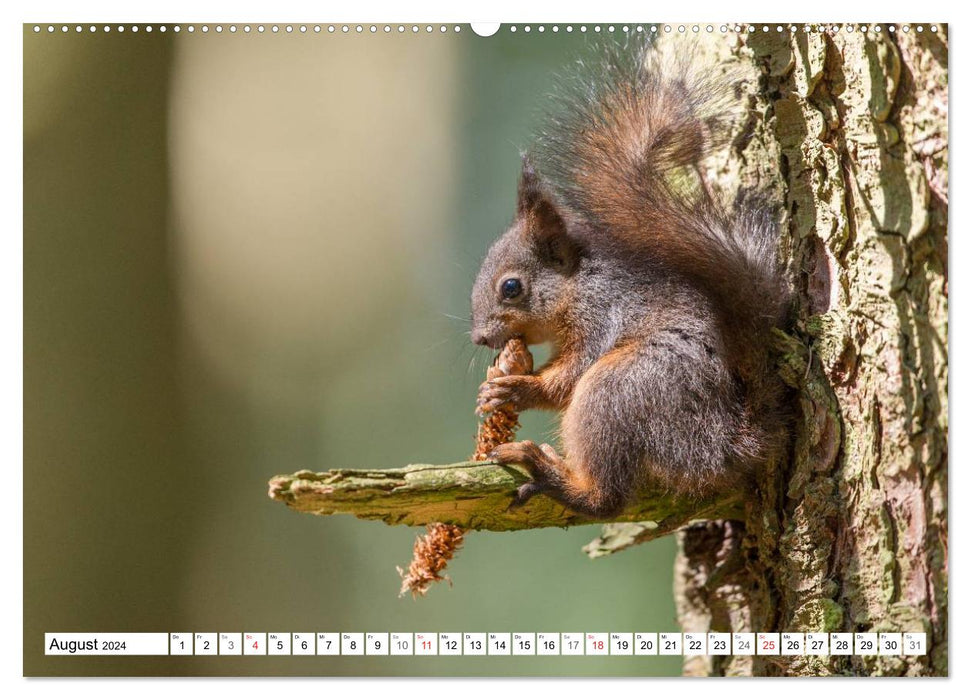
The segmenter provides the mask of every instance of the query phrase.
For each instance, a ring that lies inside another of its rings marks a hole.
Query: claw
[[[544,491],[542,487],[537,481],[530,481],[522,484],[517,489],[516,494],[507,508],[507,510],[513,510],[523,506],[534,496]]]
[[[485,400],[480,400],[477,404],[475,411],[476,415],[481,416],[494,411],[509,401],[503,401],[499,399],[489,399]]]

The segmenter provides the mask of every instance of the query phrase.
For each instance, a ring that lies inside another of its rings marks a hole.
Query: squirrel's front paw
[[[482,415],[493,411],[501,406],[508,405],[518,412],[529,408],[538,389],[539,380],[534,375],[513,375],[494,378],[486,381],[480,386],[477,400],[476,413]]]

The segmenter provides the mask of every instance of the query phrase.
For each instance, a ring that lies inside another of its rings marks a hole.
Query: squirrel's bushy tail
[[[559,200],[589,225],[591,245],[618,246],[621,253],[643,254],[708,286],[737,321],[748,321],[763,329],[781,322],[787,306],[787,288],[777,262],[777,232],[771,209],[752,194],[741,194],[733,205],[725,205],[707,191],[697,169],[700,160],[727,141],[727,128],[741,109],[735,93],[738,77],[702,59],[690,40],[678,38],[664,52],[645,42],[640,46],[610,46],[592,71],[581,64],[581,77],[559,90],[559,106],[542,133],[532,158]]]

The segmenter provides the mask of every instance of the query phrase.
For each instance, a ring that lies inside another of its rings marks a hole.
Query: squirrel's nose
[[[479,330],[473,330],[471,334],[471,339],[474,344],[481,345],[488,345],[488,337],[483,331]]]

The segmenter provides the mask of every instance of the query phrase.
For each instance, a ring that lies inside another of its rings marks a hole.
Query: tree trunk
[[[927,656],[685,657],[686,674],[816,675],[820,674],[947,675],[947,26],[922,25],[922,31],[869,27],[868,31],[778,32],[739,34],[737,43],[712,48],[750,70],[750,111],[739,124],[730,154],[709,165],[720,184],[775,189],[785,207],[785,250],[796,286],[798,318],[795,341],[780,341],[783,375],[798,390],[798,413],[790,458],[764,475],[743,522],[713,521],[681,530],[674,588],[684,631],[926,631]]]

